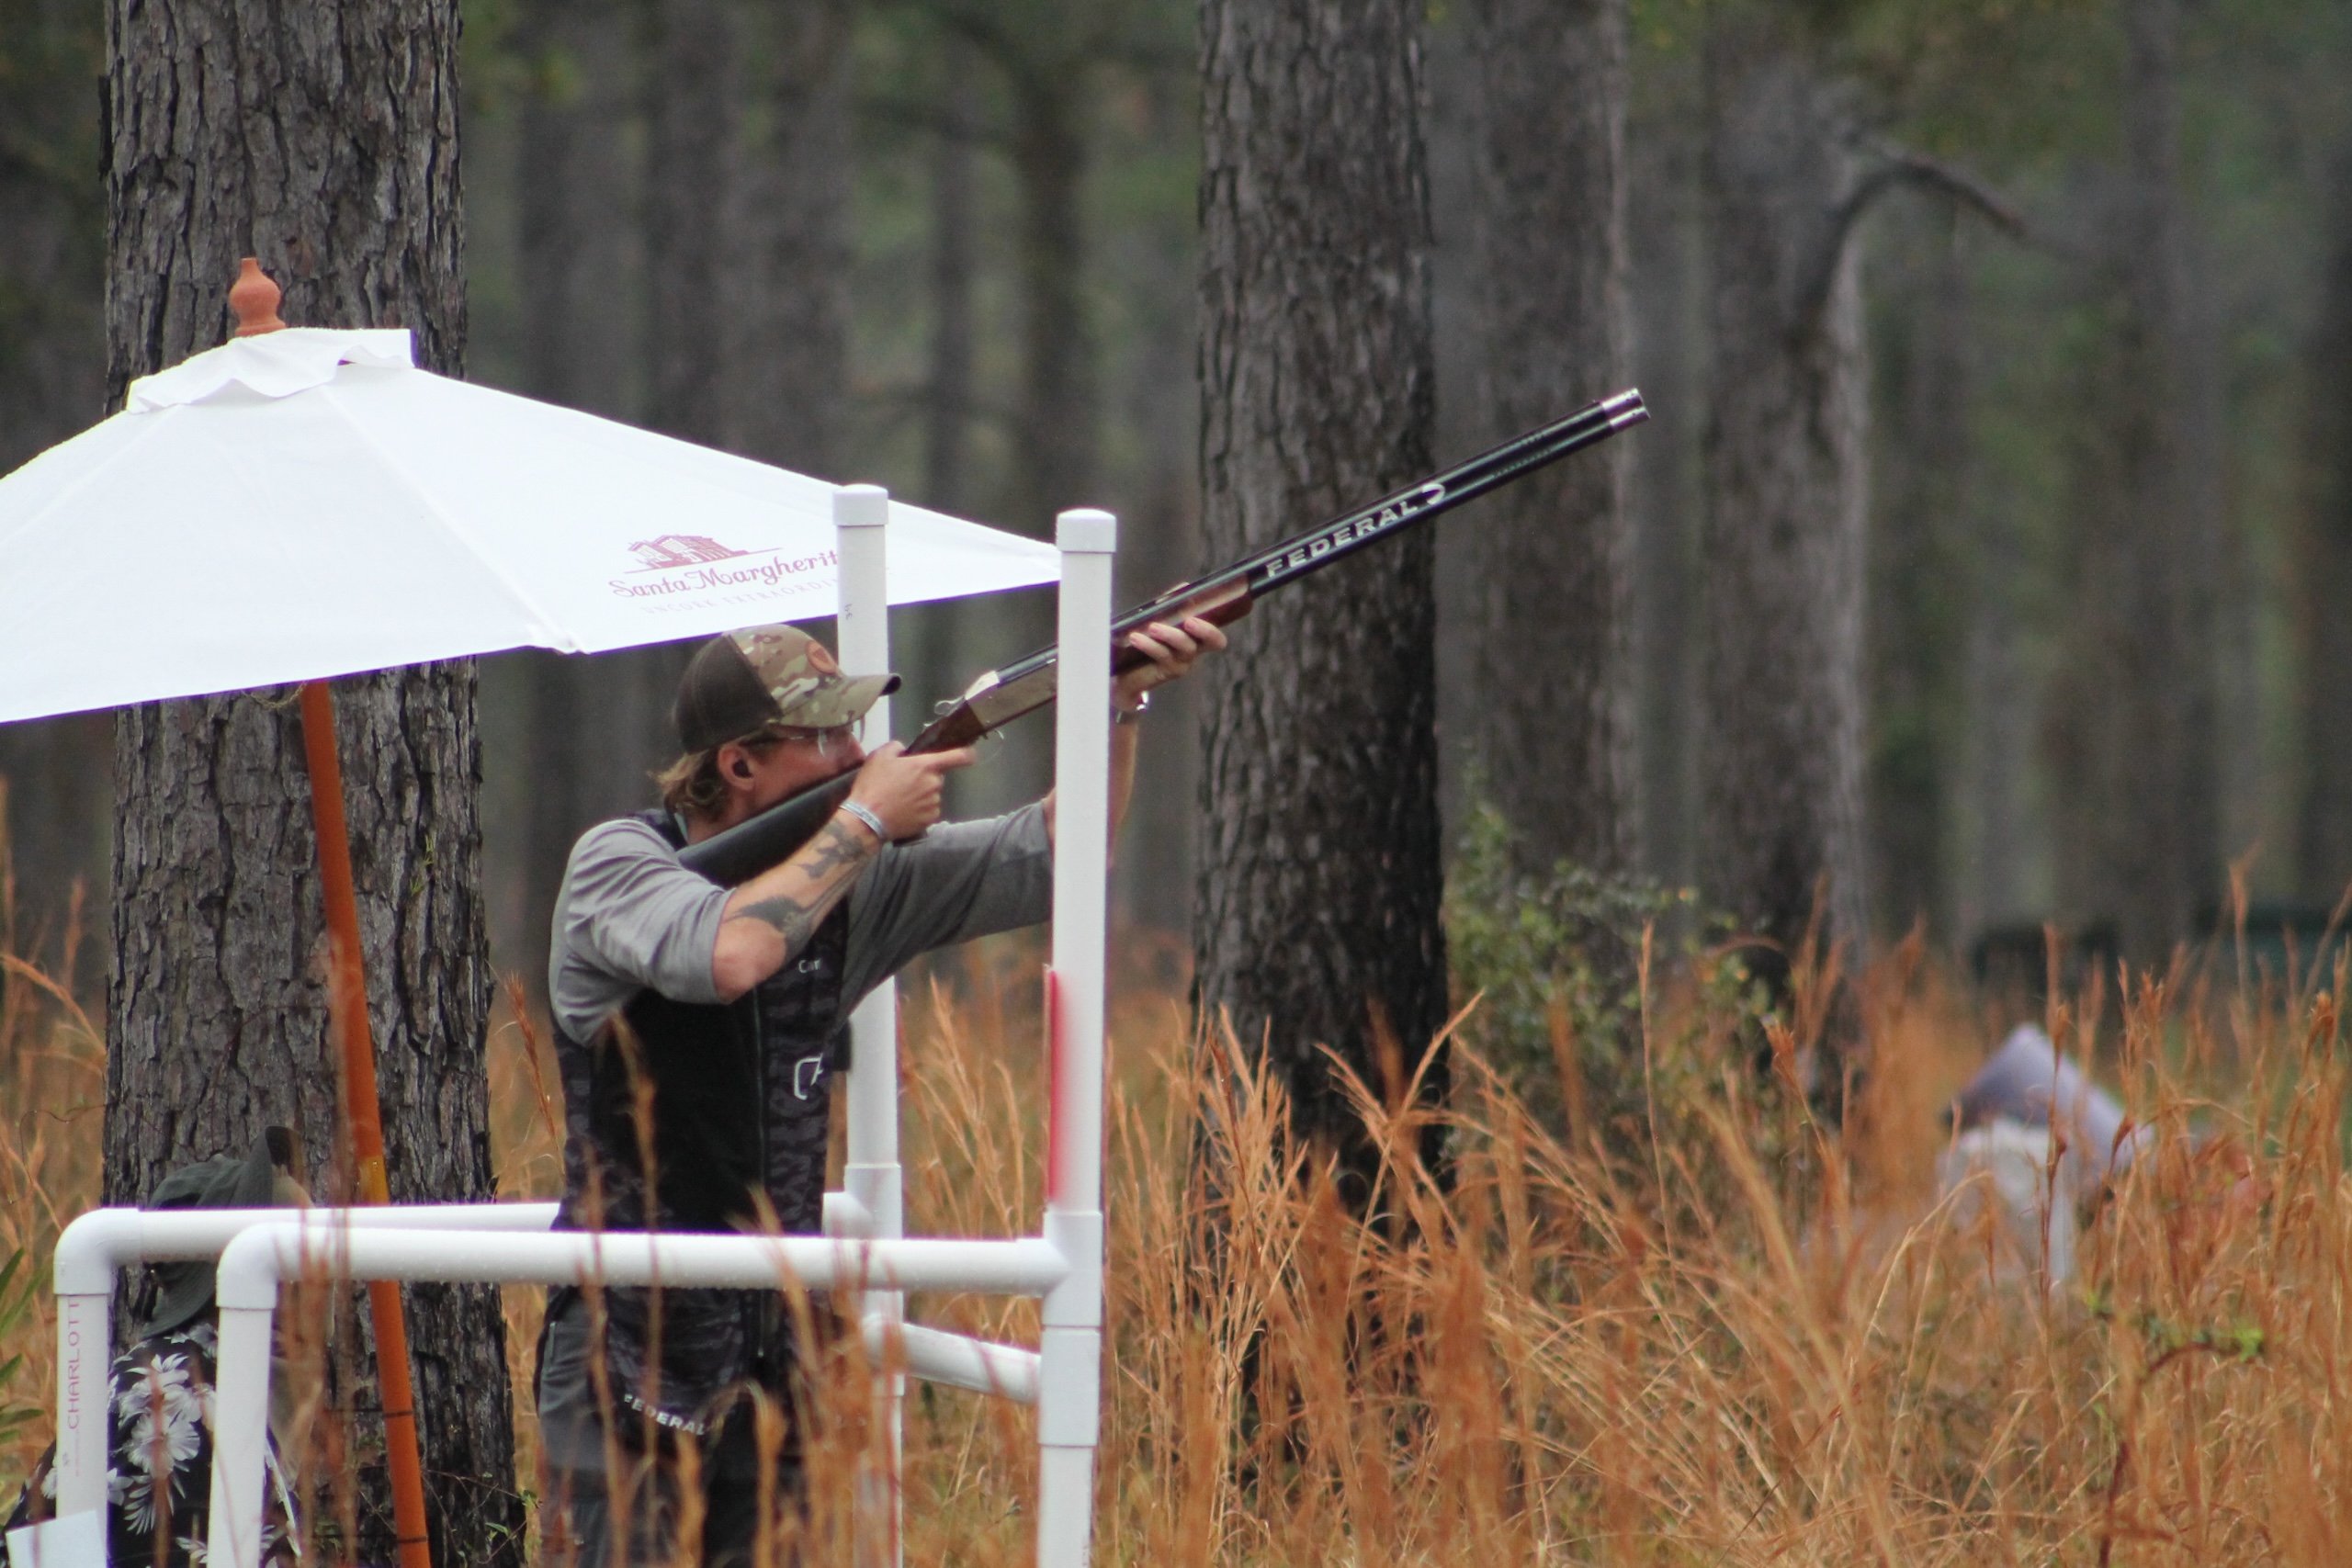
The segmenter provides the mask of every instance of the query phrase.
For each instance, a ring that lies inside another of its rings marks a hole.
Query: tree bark
[[[117,0],[107,7],[107,132],[108,398],[118,403],[129,380],[223,340],[230,324],[224,296],[240,254],[257,254],[284,285],[289,321],[409,327],[422,365],[452,373],[461,366],[466,329],[457,147],[457,7],[447,0],[376,0],[288,11],[249,0],[187,0],[167,9]],[[319,969],[322,919],[299,722],[286,692],[141,705],[118,717],[106,1186],[108,1201],[135,1201],[176,1164],[247,1147],[265,1122],[297,1128],[325,1196],[350,1191]],[[338,682],[339,727],[394,1200],[487,1200],[492,1195],[482,1050],[489,992],[475,795],[480,761],[470,663],[413,668]],[[446,1565],[510,1559],[520,1538],[502,1319],[494,1290],[432,1286],[406,1292],[435,1547]],[[368,1509],[359,1555],[390,1559],[389,1511]],[[364,1347],[345,1367],[372,1401]]]
[[[2303,772],[2300,823],[2301,888],[2307,897],[2333,904],[2352,888],[2352,147],[2337,157],[2322,310],[2308,363],[2313,367],[2308,463],[2313,487],[2304,524],[2298,614]]]
[[[729,376],[730,223],[739,177],[741,29],[733,0],[651,0],[643,12],[648,36],[640,41],[647,125],[647,158],[641,194],[646,299],[647,423],[664,434],[715,447],[728,444],[730,410],[741,404]]]
[[[47,4],[0,8],[7,68],[0,71],[0,474],[6,474],[88,424],[100,410],[104,380],[104,327],[95,281],[104,269],[104,194],[87,175],[98,116],[87,83],[104,68],[102,21],[78,6]],[[7,792],[0,821],[17,881],[17,939],[24,954],[55,964],[77,880],[88,886],[102,915],[107,852],[109,726],[102,716],[82,715],[0,727],[0,774]]]
[[[1188,208],[1164,202],[1113,236],[1108,271],[1125,282],[1126,308],[1134,323],[1121,399],[1126,425],[1141,446],[1129,500],[1123,504],[1119,572],[1122,604],[1139,602],[1203,567],[1197,513],[1198,401],[1189,374],[1197,361],[1196,300],[1191,285],[1197,273],[1195,214]],[[1191,886],[1193,806],[1198,794],[1197,751],[1186,742],[1198,726],[1196,694],[1188,681],[1165,691],[1166,714],[1154,719],[1164,731],[1149,747],[1148,765],[1138,777],[1114,869],[1119,913],[1129,922],[1184,941],[1189,901],[1170,892]],[[1189,165],[1197,85],[1189,70],[1159,69],[1141,82],[1142,140],[1153,161]]]
[[[741,361],[732,381],[742,389],[742,405],[731,412],[734,447],[744,454],[840,482],[846,475],[849,395],[851,137],[850,13],[843,0],[797,0],[797,4],[748,13],[751,56],[761,66],[753,86],[753,137],[747,149],[736,228],[745,254],[732,270],[738,300],[729,347]]]
[[[622,291],[631,270],[623,225],[609,220],[610,207],[630,188],[633,178],[614,123],[626,116],[624,22],[619,0],[526,0],[518,12],[514,48],[523,57],[529,85],[520,105],[514,197],[520,250],[517,264],[529,286],[521,291],[522,367],[528,395],[613,418],[628,415],[627,370],[633,355]]]
[[[1705,40],[1709,139],[1704,185],[1712,259],[1710,403],[1707,464],[1702,866],[1709,894],[1783,952],[1793,951],[1818,907],[1824,942],[1859,942],[1864,931],[1860,844],[1860,632],[1866,388],[1860,290],[1848,204],[1856,186],[1839,110],[1795,43],[1763,7],[1721,7]]]
[[[978,141],[982,125],[978,84],[978,53],[969,39],[953,28],[940,28],[936,33],[936,106],[939,122],[925,172],[928,218],[924,283],[930,315],[922,412],[922,487],[913,500],[959,516],[976,504],[972,434],[975,414],[976,289],[978,263]],[[926,694],[954,690],[969,676],[960,669],[967,615],[955,601],[944,601],[926,607],[911,623],[915,635],[899,661],[911,691]]]
[[[613,0],[530,0],[519,14],[516,45],[529,67],[530,87],[520,107],[516,174],[522,322],[520,391],[611,418],[629,413],[628,370],[634,359],[630,312],[619,307],[638,276],[627,225],[601,219],[634,187],[634,175],[612,127],[628,109],[626,31],[621,6]],[[571,845],[588,825],[644,804],[647,774],[671,755],[663,706],[675,660],[665,652],[632,650],[589,659],[524,649],[512,655],[527,719],[517,761],[528,786],[513,796],[522,826],[514,882],[521,911],[513,951],[501,950],[500,961],[517,969],[534,994],[543,994],[553,901]]]
[[[9,952],[45,966],[51,977],[81,996],[104,950],[85,940],[105,918],[110,825],[111,725],[105,714],[80,714],[0,727],[0,844],[13,886],[14,917]],[[70,948],[75,960],[69,972],[64,960]],[[0,980],[0,995],[11,981]]]
[[[1899,276],[1893,281],[1894,328],[1880,362],[1890,370],[1885,386],[1887,478],[1877,512],[1868,632],[1872,731],[1868,796],[1872,897],[1883,929],[1898,935],[1918,920],[1950,936],[1953,790],[1958,750],[1952,732],[1959,705],[1957,663],[1965,640],[1972,562],[1957,531],[1968,525],[1966,414],[1969,385],[1967,276],[1960,262],[1955,214],[1939,207],[1905,234]]]
[[[1202,329],[1204,530],[1207,556],[1222,559],[1408,482],[1430,467],[1433,384],[1418,7],[1402,0],[1204,1]],[[1338,1140],[1361,1173],[1363,1151],[1317,1047],[1326,1044],[1378,1087],[1385,1080],[1377,1038],[1388,1034],[1408,1072],[1442,1022],[1446,1007],[1435,775],[1430,538],[1417,530],[1269,602],[1239,626],[1234,653],[1204,671],[1203,783],[1193,921],[1198,997],[1207,1015],[1228,1017],[1244,1048],[1263,1050],[1289,1085],[1302,1124]],[[1444,1092],[1442,1059],[1426,1080],[1430,1094]]]
[[[733,238],[742,175],[743,12],[736,0],[647,0],[638,50],[646,130],[646,154],[639,193],[643,259],[644,355],[647,380],[642,421],[663,434],[712,447],[729,447],[744,397],[728,311],[741,294],[732,274],[744,254]],[[611,706],[600,718],[599,731],[618,736],[616,751],[665,761],[677,753],[667,710],[692,646],[670,645],[612,658],[598,682]],[[649,794],[637,769],[632,802],[641,805]]]
[[[0,473],[10,472],[42,450],[79,432],[98,412],[103,386],[104,328],[90,283],[102,268],[105,217],[101,192],[88,177],[88,150],[96,134],[96,114],[86,83],[104,67],[101,22],[74,6],[16,5],[5,14],[8,69],[0,73],[0,211],[8,215],[0,231]]]
[[[1495,414],[1485,404],[1485,262],[1480,233],[1479,134],[1482,118],[1474,16],[1450,6],[1427,11],[1422,33],[1423,138],[1430,216],[1430,308],[1436,411],[1430,443],[1441,465],[1493,445]],[[1462,519],[1440,523],[1433,536],[1432,577],[1438,630],[1435,664],[1441,842],[1449,865],[1463,838],[1474,787],[1485,801],[1478,750],[1483,650],[1474,631],[1483,618],[1482,560],[1472,534],[1489,515],[1482,506]]]
[[[1473,8],[1478,87],[1479,240],[1486,348],[1480,399],[1492,440],[1534,425],[1623,386],[1626,362],[1624,121],[1627,86],[1624,0],[1478,0]],[[1632,672],[1629,653],[1631,537],[1624,494],[1630,444],[1616,443],[1514,484],[1489,502],[1462,536],[1476,594],[1474,746],[1492,802],[1513,826],[1526,869],[1540,871],[1566,859],[1604,875],[1624,875],[1635,863]]]
[[[1687,70],[1691,83],[1631,129],[1632,186],[1642,193],[1630,221],[1629,247],[1636,276],[1630,378],[1644,390],[1653,417],[1633,443],[1629,508],[1634,518],[1634,661],[1638,682],[1639,818],[1645,874],[1664,882],[1687,886],[1695,877],[1694,839],[1698,818],[1700,519],[1702,512],[1700,448],[1705,423],[1704,344],[1701,320],[1704,248],[1700,230],[1698,175],[1702,143],[1694,70]]]
[[[1987,505],[1975,520],[1977,570],[1968,606],[1962,656],[1963,727],[1959,757],[1954,933],[1973,941],[1990,927],[2033,919],[2031,871],[2045,861],[2044,818],[2030,808],[2029,788],[2039,721],[2036,693],[2024,653],[2025,617],[2020,603],[2029,583],[2030,544],[2013,507]]]
[[[931,222],[926,275],[932,314],[924,400],[924,504],[954,513],[967,504],[975,375],[975,287],[978,239],[975,141],[979,133],[975,49],[959,34],[948,28],[940,35],[940,127],[928,171]]]
[[[1013,457],[1002,502],[1004,525],[1035,536],[1048,536],[1057,512],[1104,503],[1099,490],[1099,375],[1083,201],[1094,130],[1089,110],[1095,71],[1109,45],[1104,27],[1116,17],[1102,8],[1054,0],[1040,6],[1010,6],[989,0],[934,0],[942,22],[992,67],[1005,92],[1002,149],[1010,163],[1014,193],[1011,233],[1020,376],[1010,423]],[[1048,783],[1043,754],[1017,749],[955,786],[958,811],[999,811],[1041,794]],[[1050,600],[1023,593],[995,600],[981,621],[977,611],[952,618],[956,626],[985,626],[989,640],[1009,654],[1052,638]]]
[[[2198,908],[2222,892],[2217,633],[2223,525],[2212,422],[2198,407],[2212,375],[2192,296],[2188,219],[2179,180],[2178,0],[2132,0],[2122,10],[2127,55],[2123,95],[2126,165],[2112,243],[2099,279],[2110,328],[2100,345],[2088,399],[2109,414],[2102,428],[2076,445],[2079,587],[2086,612],[2075,624],[2070,688],[2053,706],[2053,731],[2074,824],[2062,862],[2064,893],[2076,915],[2114,921],[2124,956],[2153,963],[2191,934]]]
[[[2132,0],[2123,10],[2129,57],[2124,130],[2131,174],[2131,210],[2120,282],[2126,310],[2119,387],[2125,492],[2138,545],[2127,578],[2144,596],[2130,614],[2134,721],[2118,761],[2119,803],[2135,830],[2111,867],[2122,895],[2121,934],[2126,952],[2154,956],[2190,934],[2197,908],[2222,890],[2217,658],[2223,518],[2214,431],[2199,405],[2219,370],[2208,361],[2193,292],[2189,222],[2180,169],[2180,0]]]
[[[1086,232],[1080,205],[1087,169],[1087,62],[1057,53],[1041,58],[1000,58],[1012,94],[1010,151],[1018,191],[1015,238],[1021,294],[1022,383],[1019,418],[1021,525],[1042,529],[1059,510],[1097,503],[1097,367],[1091,310],[1085,297]]]

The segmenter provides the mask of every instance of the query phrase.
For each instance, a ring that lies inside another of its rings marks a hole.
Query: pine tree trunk
[[[1128,428],[1139,433],[1143,451],[1134,497],[1122,514],[1120,603],[1137,603],[1203,567],[1197,513],[1197,399],[1190,380],[1198,355],[1195,298],[1197,226],[1193,211],[1170,205],[1117,237],[1110,268],[1127,282],[1131,310],[1139,318],[1123,402]],[[1134,924],[1183,940],[1190,908],[1170,892],[1191,886],[1193,807],[1198,792],[1197,751],[1186,742],[1198,726],[1197,691],[1189,681],[1166,690],[1164,732],[1150,748],[1121,838],[1114,868],[1120,915]],[[1156,71],[1142,85],[1148,140],[1158,147],[1186,148],[1194,108],[1190,72]]]
[[[2199,414],[2199,379],[2217,373],[2201,354],[2189,255],[2188,215],[2181,181],[2179,68],[2180,0],[2130,0],[2123,12],[2129,60],[2125,94],[2125,137],[2131,180],[2125,243],[2117,258],[2125,313],[2117,387],[2125,523],[2133,537],[2125,579],[2137,592],[2122,625],[2133,675],[2120,694],[2131,713],[2112,766],[2124,828],[2110,867],[2125,953],[2152,958],[2189,935],[2198,907],[2222,892],[2221,773],[2218,753],[2218,593],[2223,526],[2211,433]]]
[[[2037,700],[2024,654],[2024,596],[2031,558],[2020,522],[2010,506],[1987,505],[1973,518],[1976,567],[1961,651],[1963,727],[1958,758],[1954,933],[1973,941],[1990,927],[2034,917],[2030,875],[2042,849],[2036,833],[2048,819],[2030,810],[2029,792],[2039,721]]]
[[[1097,504],[1097,377],[1091,310],[1085,299],[1086,234],[1080,206],[1088,160],[1085,63],[1057,58],[1010,60],[1001,58],[1012,91],[1011,156],[1018,191],[1015,238],[1021,293],[1022,371],[1017,527],[1042,532],[1060,509]]]
[[[1860,628],[1866,404],[1860,299],[1850,227],[1838,220],[1854,182],[1836,111],[1804,60],[1760,7],[1722,11],[1706,41],[1709,143],[1705,189],[1712,262],[1710,406],[1707,469],[1702,874],[1708,893],[1762,936],[1792,953],[1819,906],[1824,942],[1859,941],[1864,932],[1860,823]]]
[[[926,277],[932,313],[924,400],[924,505],[954,512],[969,504],[970,423],[974,404],[975,325],[974,296],[978,243],[975,140],[978,134],[978,107],[975,79],[977,51],[962,35],[947,30],[939,39],[941,125],[929,170],[930,229]]]
[[[1639,817],[1645,873],[1661,881],[1685,886],[1694,879],[1698,789],[1700,636],[1697,629],[1701,502],[1700,434],[1705,426],[1704,346],[1700,324],[1704,253],[1699,225],[1698,171],[1702,139],[1696,115],[1653,109],[1629,134],[1633,187],[1642,193],[1631,214],[1629,249],[1636,277],[1630,379],[1644,391],[1653,417],[1634,441],[1628,491],[1634,522],[1634,660],[1638,682]]]
[[[285,318],[296,323],[408,326],[421,365],[453,373],[461,366],[465,329],[457,149],[457,7],[447,0],[376,0],[288,10],[250,0],[187,0],[167,9],[118,0],[107,8],[108,392],[118,403],[129,381],[225,338],[225,291],[241,254],[257,254],[286,288]],[[164,1171],[191,1158],[245,1149],[265,1122],[296,1127],[326,1196],[349,1192],[319,964],[322,920],[298,717],[283,691],[139,706],[118,717],[106,1191],[108,1201],[136,1201]],[[476,796],[480,760],[470,664],[421,667],[338,682],[339,727],[393,1199],[487,1200],[492,1194],[482,1049],[488,993]],[[502,1318],[493,1289],[430,1286],[406,1292],[436,1561],[452,1565],[512,1557],[520,1537]],[[357,1548],[362,1558],[390,1559],[389,1508],[370,1508]],[[373,1401],[364,1346],[345,1364]],[[369,1505],[384,1501],[381,1481],[362,1487]]]
[[[1478,232],[1485,350],[1480,400],[1492,441],[1533,426],[1623,386],[1626,359],[1624,131],[1627,30],[1623,0],[1478,0],[1474,8],[1480,187]],[[1460,534],[1476,603],[1474,747],[1491,800],[1514,828],[1527,868],[1539,871],[1565,859],[1608,876],[1627,874],[1635,863],[1632,672],[1629,652],[1631,540],[1624,495],[1630,443],[1617,443],[1515,484],[1487,503]]]
[[[643,11],[647,37],[640,43],[647,123],[647,157],[641,190],[649,391],[645,423],[664,434],[711,446],[728,443],[730,409],[741,406],[729,375],[730,220],[740,176],[740,28],[733,0],[650,0]]]
[[[2084,611],[2070,627],[2073,644],[2053,692],[2052,737],[2063,784],[2062,891],[2075,916],[2113,924],[2125,957],[2156,963],[2190,935],[2198,907],[2222,891],[2217,638],[2222,525],[2211,431],[2196,405],[2210,375],[2191,295],[2188,220],[2179,178],[2178,0],[2132,0],[2122,10],[2127,53],[2123,88],[2126,169],[2099,276],[2099,310],[2113,325],[2096,347],[2084,400],[2107,416],[2075,445],[2076,587]]]
[[[922,483],[912,501],[961,516],[977,503],[972,461],[976,364],[976,283],[978,256],[977,167],[980,114],[977,51],[969,39],[952,28],[942,28],[936,39],[938,130],[926,171],[929,225],[924,281],[930,316],[922,418]],[[953,600],[928,605],[911,623],[914,637],[894,647],[894,660],[918,700],[960,688],[965,680],[967,608]]]
[[[761,138],[748,149],[735,227],[741,259],[729,269],[736,299],[730,344],[743,403],[730,412],[734,450],[838,482],[846,479],[849,394],[851,136],[850,12],[842,0],[797,0],[797,4],[746,13],[752,58],[761,66],[754,86]]]
[[[630,259],[615,213],[632,180],[616,122],[627,118],[626,41],[622,0],[526,0],[517,10],[514,46],[529,72],[529,90],[521,101],[514,197],[520,243],[522,368],[528,395],[609,417],[626,417],[626,372],[633,355],[623,302]]]
[[[96,940],[107,908],[110,809],[111,723],[104,714],[79,714],[0,727],[0,852],[10,880],[6,950],[42,965],[53,978],[83,996],[83,986],[103,972],[103,949]],[[0,980],[0,995],[15,981]],[[74,963],[65,967],[69,948]]]
[[[104,193],[86,175],[98,117],[87,83],[103,68],[103,24],[78,6],[16,6],[0,17],[0,474],[7,473],[88,424],[100,411],[104,378],[104,327],[96,291],[86,286],[104,266]],[[104,906],[109,809],[106,779],[111,728],[103,716],[79,715],[0,727],[0,776],[6,793],[0,826],[16,881],[16,951],[51,964],[62,959],[63,925],[74,917],[73,887],[83,882],[99,914]]]
[[[522,392],[609,417],[626,415],[629,312],[616,308],[631,276],[625,225],[612,220],[612,209],[632,185],[615,125],[626,111],[625,34],[621,6],[613,0],[530,0],[518,15],[517,48],[531,67],[532,88],[521,106],[515,184],[522,277]],[[668,760],[672,745],[655,693],[675,668],[665,654],[635,649],[590,659],[524,649],[506,657],[520,666],[528,728],[518,763],[528,782],[517,797],[521,843],[503,865],[493,845],[493,886],[511,874],[520,910],[513,950],[499,954],[537,995],[544,990],[554,897],[574,840],[592,823],[643,805],[647,773]]]
[[[732,274],[744,254],[733,239],[741,171],[742,9],[736,0],[649,0],[638,9],[642,26],[638,50],[646,131],[646,154],[639,186],[646,392],[641,417],[649,428],[701,445],[727,448],[745,398],[729,341],[737,325],[729,319],[729,305],[741,296]],[[665,761],[677,751],[667,711],[692,646],[639,649],[616,660],[599,684],[612,706],[602,725]],[[634,794],[640,804],[648,793],[640,783]]]
[[[954,22],[993,68],[1004,92],[1003,147],[1014,186],[1010,226],[1020,369],[1011,429],[1014,450],[1001,523],[1032,536],[1049,537],[1057,513],[1100,503],[1098,355],[1087,285],[1090,263],[1083,201],[1091,150],[1091,87],[1099,56],[1098,20],[1084,5],[1028,10],[984,5],[957,7]],[[1050,783],[1047,759],[1041,750],[1015,748],[956,784],[956,809],[973,814],[1001,810],[1042,794]],[[957,618],[1006,656],[1052,639],[1052,601],[1044,595],[1015,593]]]
[[[1890,471],[1877,511],[1871,553],[1869,633],[1872,743],[1868,793],[1872,902],[1884,930],[1898,935],[1919,920],[1950,937],[1950,863],[1957,757],[1952,734],[1959,656],[1964,645],[1971,558],[1958,531],[1968,526],[1966,412],[1969,383],[1967,277],[1960,263],[1954,212],[1937,207],[1905,234],[1890,317],[1898,323],[1880,361],[1892,372],[1880,405],[1889,411],[1884,446]]]
[[[2332,904],[2352,888],[2352,149],[2338,157],[2321,318],[2308,362],[2316,368],[2311,400],[2309,460],[2313,489],[2303,527],[2299,600],[2301,716],[2304,752],[2301,825],[2301,886],[2305,897]]]
[[[1205,0],[1201,13],[1204,78],[1202,452],[1205,555],[1221,560],[1408,482],[1429,468],[1433,388],[1418,6],[1403,0],[1286,0],[1279,5]],[[1234,652],[1205,671],[1202,806],[1193,925],[1198,997],[1208,1017],[1227,1016],[1245,1050],[1262,1046],[1291,1088],[1302,1122],[1348,1144],[1351,1120],[1317,1048],[1326,1043],[1377,1087],[1385,1081],[1375,1036],[1391,1035],[1408,1071],[1443,1021],[1446,999],[1436,802],[1430,538],[1419,530],[1269,601],[1238,627]],[[1443,1093],[1442,1060],[1427,1088]]]
[[[96,107],[88,92],[88,79],[104,68],[101,21],[75,5],[15,5],[0,19],[6,36],[6,69],[0,69],[0,125],[7,128],[0,159],[0,475],[85,427],[98,412],[103,384],[104,324],[88,283],[103,264],[104,194],[88,176],[88,148],[96,136]]]

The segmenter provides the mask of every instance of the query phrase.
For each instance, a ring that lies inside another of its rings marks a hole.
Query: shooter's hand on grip
[[[888,838],[895,842],[920,838],[942,815],[944,774],[971,764],[977,753],[969,747],[910,756],[902,743],[890,741],[870,755],[860,768],[849,798],[871,812],[883,825]]]

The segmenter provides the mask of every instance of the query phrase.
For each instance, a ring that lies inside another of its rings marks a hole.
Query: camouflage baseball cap
[[[855,721],[880,697],[899,688],[897,674],[846,677],[827,647],[792,626],[780,624],[744,628],[717,637],[697,650],[682,678],[671,716],[684,750],[696,753],[750,735],[772,722],[809,728],[828,728]]]

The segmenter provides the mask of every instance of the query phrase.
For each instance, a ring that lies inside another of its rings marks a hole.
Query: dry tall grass
[[[98,1193],[104,1088],[103,1026],[67,987],[51,977],[76,974],[82,925],[77,887],[57,931],[20,930],[6,832],[0,832],[0,1266],[17,1258],[17,1282],[34,1284],[27,1312],[11,1311],[22,1299],[15,1289],[0,1293],[0,1369],[21,1356],[15,1373],[0,1381],[0,1506],[13,1502],[17,1484],[48,1438],[51,1423],[39,1413],[54,1408],[54,1341],[46,1269],[58,1232]],[[0,778],[0,822],[6,813],[6,780]]]
[[[1573,1144],[1540,1124],[1476,1053],[1476,1010],[1460,1029],[1447,1179],[1411,1167],[1415,1112],[1366,1101],[1396,1152],[1381,1223],[1351,1220],[1285,1133],[1281,1096],[1227,1045],[1195,1041],[1175,995],[1129,987],[1114,1010],[1109,1353],[1097,1550],[1105,1563],[2343,1563],[2352,1551],[2352,1202],[2342,1170],[2346,1090],[2334,989],[2245,987],[2213,994],[2134,976],[2117,1006],[2082,998],[2052,1010],[2052,1034],[2121,1086],[2136,1119],[2177,1135],[2132,1170],[2087,1227],[2083,1280],[2052,1299],[2031,1288],[1985,1233],[1950,1226],[1934,1204],[1935,1111],[1992,1038],[1987,1019],[1909,953],[1863,978],[1875,1065],[1842,1133],[1814,1126],[1800,1101],[1748,1077],[1732,1031],[1679,976],[1654,982],[1645,1069],[1668,1085],[1641,1135]],[[922,1233],[979,1235],[1035,1229],[1041,1206],[1040,1054],[1029,951],[999,946],[959,980],[912,993],[905,1039],[910,1211]],[[96,1045],[65,1001],[12,962],[0,1021],[0,1073],[13,1089],[0,1144],[0,1247],[45,1245],[95,1190],[96,1117],[65,1114],[99,1093]],[[920,1563],[1020,1563],[1031,1552],[1034,1417],[994,1400],[918,1385],[908,1402],[908,1560]],[[492,1037],[502,1187],[544,1194],[555,1179],[552,1081],[512,1018]],[[831,1376],[833,1436],[816,1468],[816,1529],[837,1536],[866,1424],[851,1350]],[[922,1319],[1034,1343],[1034,1306],[959,1297],[915,1303]],[[518,1292],[509,1314],[521,1390],[537,1305]],[[44,1320],[0,1347],[45,1366]],[[23,1441],[0,1453],[0,1486],[28,1459]],[[4,1396],[46,1398],[46,1373]]]

